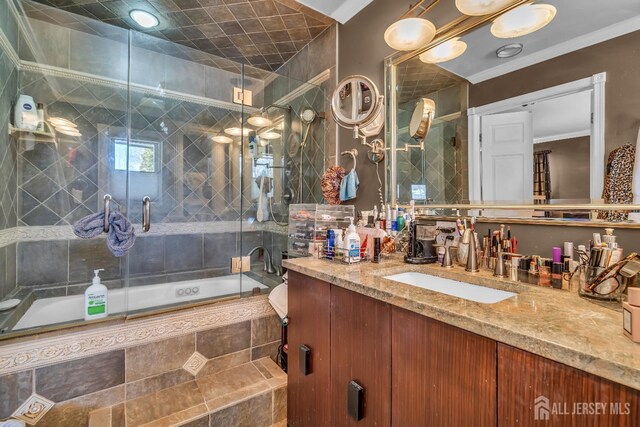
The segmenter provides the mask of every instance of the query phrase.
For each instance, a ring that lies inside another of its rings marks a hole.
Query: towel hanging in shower
[[[114,256],[122,258],[135,243],[136,236],[133,226],[124,215],[117,211],[111,211],[109,215],[109,223],[110,225],[107,237],[107,246]],[[104,226],[105,212],[100,212],[83,217],[75,223],[73,227],[74,234],[79,237],[85,239],[95,238],[104,232]]]

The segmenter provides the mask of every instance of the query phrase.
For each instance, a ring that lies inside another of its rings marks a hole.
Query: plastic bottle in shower
[[[99,272],[105,269],[98,269],[94,270],[94,276],[92,284],[85,292],[84,315],[85,320],[92,320],[106,317],[108,314],[108,291],[107,287],[101,284],[101,280],[99,276]]]

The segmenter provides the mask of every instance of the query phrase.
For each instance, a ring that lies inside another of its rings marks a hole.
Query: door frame
[[[528,103],[541,101],[590,90],[592,95],[592,116],[590,150],[590,197],[592,202],[600,200],[604,186],[605,166],[605,94],[606,72],[602,72],[585,78],[492,103],[468,109],[469,145],[468,149],[469,189],[469,200],[473,203],[482,201],[481,182],[481,117],[485,115],[507,112]]]

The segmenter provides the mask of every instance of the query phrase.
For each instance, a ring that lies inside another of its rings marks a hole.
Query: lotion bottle
[[[344,239],[344,244],[345,256],[344,261],[350,263],[355,263],[361,261],[360,254],[360,238],[356,230],[356,228],[353,222],[353,217],[346,217],[346,219],[350,219],[351,223],[347,229],[347,233]]]
[[[108,290],[106,286],[102,285],[99,275],[99,271],[104,271],[104,269],[98,269],[94,270],[94,276],[92,284],[85,292],[85,297],[84,314],[85,320],[92,320],[106,317],[108,314]]]

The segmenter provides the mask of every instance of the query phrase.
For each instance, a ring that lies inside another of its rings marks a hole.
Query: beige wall
[[[475,107],[580,79],[602,72],[608,73],[605,91],[606,113],[605,131],[606,153],[626,143],[635,143],[640,123],[640,78],[638,72],[640,68],[640,30],[599,44],[595,45],[492,79],[470,86],[469,93],[469,106]]]
[[[551,179],[551,195],[552,199],[583,199],[586,203],[590,197],[590,136],[585,137],[574,138],[535,144],[534,149],[535,152],[550,150],[549,159]]]

